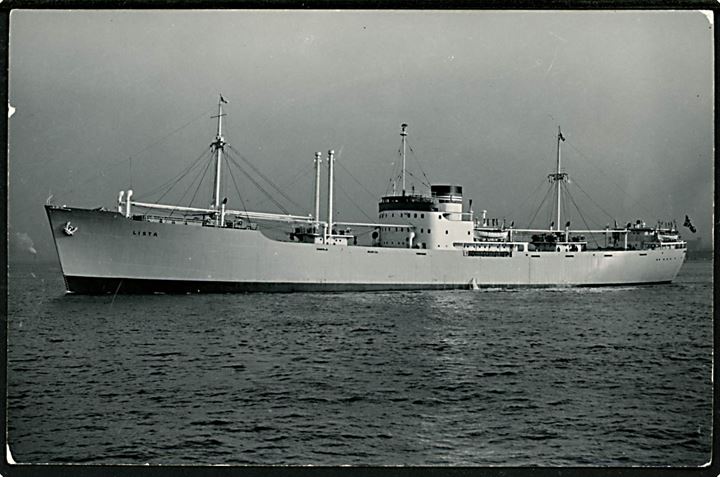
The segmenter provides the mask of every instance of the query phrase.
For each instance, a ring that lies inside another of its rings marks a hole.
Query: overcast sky
[[[174,177],[206,151],[214,135],[218,91],[228,99],[225,135],[236,159],[241,155],[282,189],[292,202],[275,193],[277,201],[293,214],[311,213],[314,151],[338,151],[336,207],[339,219],[364,221],[377,216],[377,199],[386,192],[398,160],[399,124],[409,123],[409,181],[422,193],[423,171],[433,183],[461,183],[474,208],[525,226],[546,195],[548,173],[554,172],[558,124],[564,132],[563,163],[572,180],[569,191],[591,227],[644,218],[646,222],[693,217],[699,233],[682,230],[686,238],[702,237],[706,246],[711,240],[713,177],[713,24],[702,12],[505,12],[359,11],[12,11],[10,27],[10,102],[16,111],[9,122],[11,259],[22,256],[32,243],[41,258],[55,258],[43,205],[51,193],[55,204],[114,208],[118,191],[132,186],[138,199],[156,199],[146,194]],[[240,199],[230,177],[224,190],[231,207],[270,211],[280,210],[235,168]],[[203,171],[199,166],[163,198],[163,202],[189,202]],[[193,204],[206,207],[213,198],[209,172]],[[547,202],[532,225],[547,226],[551,208]],[[571,201],[566,207],[575,228],[584,226]]]

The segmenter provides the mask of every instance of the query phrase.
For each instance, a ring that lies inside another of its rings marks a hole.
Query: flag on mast
[[[220,100],[222,103],[226,103],[227,104],[228,102],[222,95],[221,93],[220,95]]]

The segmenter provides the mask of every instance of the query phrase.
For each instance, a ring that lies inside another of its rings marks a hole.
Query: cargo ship
[[[609,225],[602,229],[571,229],[568,221],[562,228],[561,201],[568,175],[561,167],[562,131],[558,128],[556,169],[547,177],[555,193],[554,221],[546,228],[515,228],[514,222],[489,218],[484,210],[479,216],[472,209],[472,200],[466,208],[461,184],[431,184],[426,194],[406,190],[406,150],[407,124],[401,126],[402,172],[393,183],[393,191],[380,198],[376,222],[340,222],[333,217],[335,152],[330,150],[325,157],[319,152],[314,157],[314,213],[306,216],[287,213],[255,212],[228,208],[222,192],[223,156],[228,146],[222,132],[225,99],[220,95],[217,111],[217,133],[208,151],[215,167],[211,206],[205,208],[136,201],[131,190],[118,192],[116,210],[78,208],[45,204],[67,292],[86,294],[150,293],[204,293],[393,290],[537,286],[609,286],[671,283],[685,260],[686,247],[673,220],[649,226],[640,220],[620,227]],[[327,163],[327,218],[320,217],[322,170]],[[288,232],[279,238],[264,230],[268,224],[284,224]],[[354,230],[369,230],[367,243],[359,244]]]

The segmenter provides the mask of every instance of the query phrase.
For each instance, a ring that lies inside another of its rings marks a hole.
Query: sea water
[[[668,285],[601,288],[497,289],[401,292],[110,296],[66,295],[58,266],[37,264],[11,266],[9,276],[8,323],[8,440],[13,459],[22,463],[380,465],[698,466],[710,461],[712,404],[712,261],[685,263],[676,281]]]

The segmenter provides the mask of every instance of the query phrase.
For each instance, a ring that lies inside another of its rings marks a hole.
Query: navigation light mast
[[[404,196],[406,192],[406,149],[407,123],[402,123],[401,126],[402,150],[402,195]]]

